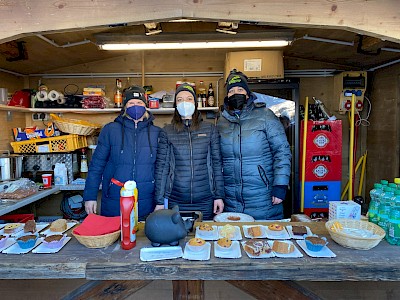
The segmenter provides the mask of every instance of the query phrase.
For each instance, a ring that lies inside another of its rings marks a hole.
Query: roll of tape
[[[45,91],[40,91],[36,93],[36,97],[38,101],[47,101],[48,99],[48,93]]]
[[[55,101],[59,99],[60,98],[60,94],[56,91],[55,90],[51,90],[48,94],[48,99],[51,101]]]
[[[57,103],[63,105],[61,104],[65,104],[66,102],[66,97],[63,97],[65,96],[61,93],[59,93],[59,98],[57,99]]]

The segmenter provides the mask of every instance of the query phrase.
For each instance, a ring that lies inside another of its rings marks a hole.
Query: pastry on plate
[[[240,221],[241,217],[240,219],[240,216],[238,216],[230,215],[232,216],[228,216],[227,219],[231,221]]]
[[[225,238],[220,238],[217,242],[217,244],[221,251],[222,250],[229,250],[231,248],[232,244],[232,240],[228,238],[224,237]]]
[[[248,234],[253,237],[258,237],[262,236],[262,230],[260,226],[253,226],[248,228]]]
[[[270,224],[268,227],[269,230],[274,231],[281,231],[283,230],[283,226],[279,224],[273,223],[275,224]]]
[[[284,254],[288,254],[294,252],[295,249],[293,244],[289,242],[283,241],[274,241],[273,243],[272,250],[277,253]]]
[[[202,223],[198,228],[198,233],[204,237],[209,237],[213,236],[214,232],[214,228],[210,225],[206,223]]]
[[[190,239],[187,245],[188,249],[192,251],[197,252],[202,251],[205,247],[205,243],[206,243],[204,239],[198,238],[194,238]]]
[[[261,256],[259,255],[270,253],[272,250],[267,241],[261,240],[252,239],[247,241],[244,244],[244,250],[248,253],[253,256]]]
[[[220,229],[220,233],[221,237],[229,238],[230,239],[234,238],[236,229],[235,228],[234,226],[227,224]]]
[[[305,226],[293,225],[292,227],[292,231],[293,235],[297,235],[302,236],[305,234],[307,234],[307,228]]]
[[[36,232],[37,228],[36,229],[36,224],[35,220],[28,220],[25,224],[24,229],[24,233],[28,233],[28,232],[32,233]]]
[[[9,223],[11,224],[7,224],[4,228],[4,233],[6,234],[10,234],[16,232],[18,228],[20,228],[22,225],[19,223]]]
[[[63,219],[58,219],[51,223],[50,227],[50,231],[55,232],[62,232],[66,230],[67,228],[67,220]]]
[[[322,250],[322,249],[327,243],[326,238],[322,238],[315,236],[306,236],[305,239],[306,247],[311,251],[317,252]]]

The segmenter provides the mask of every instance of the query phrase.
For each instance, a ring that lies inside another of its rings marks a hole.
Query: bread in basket
[[[337,243],[344,247],[353,249],[364,250],[368,250],[378,245],[381,240],[385,237],[385,232],[382,228],[375,224],[370,222],[366,221],[347,219],[334,219],[334,220],[327,221],[325,225],[332,239]],[[356,232],[358,231],[361,233],[369,233],[358,235],[350,233],[352,232]]]

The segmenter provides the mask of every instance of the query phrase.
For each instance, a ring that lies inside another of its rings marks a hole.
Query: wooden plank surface
[[[322,223],[309,223],[314,233],[319,234],[328,238],[330,249],[337,254],[337,258],[310,258],[305,253],[303,258],[290,258],[251,259],[242,251],[241,259],[225,259],[215,258],[212,252],[210,261],[191,261],[180,259],[146,262],[140,260],[139,256],[141,247],[150,247],[150,243],[143,235],[143,230],[139,230],[137,245],[134,249],[127,251],[121,250],[119,243],[114,244],[107,248],[101,249],[88,249],[81,245],[73,238],[59,253],[50,255],[26,254],[20,256],[0,254],[0,279],[45,278],[85,278],[91,280],[153,280],[157,279],[180,280],[270,280],[353,281],[400,280],[400,260],[397,247],[389,245],[385,240],[376,247],[368,251],[345,249],[331,240]],[[188,237],[179,241],[182,247],[191,236]]]
[[[173,299],[176,300],[203,300],[204,298],[204,281],[200,280],[181,280],[177,281],[172,281],[173,287]]]

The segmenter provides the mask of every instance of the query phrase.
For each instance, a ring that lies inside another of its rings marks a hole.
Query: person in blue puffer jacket
[[[225,186],[225,212],[238,212],[250,215],[256,219],[283,219],[283,207],[282,202],[285,198],[291,172],[291,152],[284,129],[280,121],[270,109],[266,108],[264,103],[254,103],[256,96],[248,89],[247,78],[243,73],[233,70],[229,75],[226,82],[227,96],[224,100],[224,109],[217,125],[220,135],[224,182]]]
[[[135,85],[128,88],[124,91],[123,107],[119,116],[112,122],[105,125],[100,133],[97,146],[90,163],[83,196],[85,203],[85,209],[88,214],[97,212],[97,196],[100,183],[102,184],[101,215],[106,216],[120,216],[120,186],[111,182],[113,178],[122,183],[131,180],[136,181],[139,194],[138,205],[138,211],[139,219],[143,220],[146,216],[154,210],[155,204],[154,200],[155,180],[154,175],[159,133],[161,129],[153,124],[154,116],[146,110],[145,90],[141,87]]]
[[[185,83],[177,87],[175,95],[175,111],[171,124],[165,126],[160,135],[156,166],[156,191],[155,195],[157,204],[156,210],[164,208],[164,198],[168,199],[169,207],[178,205],[180,211],[190,211],[197,210],[203,212],[203,219],[212,219],[214,215],[223,212],[224,185],[222,174],[222,170],[219,135],[214,124],[203,121],[197,107],[196,95],[193,88],[189,84]]]

